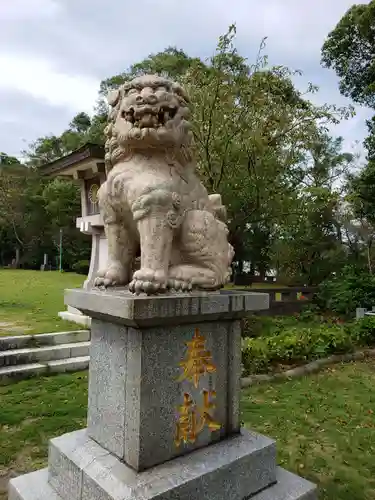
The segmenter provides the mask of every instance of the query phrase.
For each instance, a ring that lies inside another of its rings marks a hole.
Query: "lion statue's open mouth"
[[[126,110],[122,110],[122,118],[129,122],[134,127],[141,128],[157,128],[166,126],[176,115],[177,111],[176,107],[169,106],[168,104],[162,104],[158,106],[153,106],[147,105],[135,107],[131,106]]]
[[[188,97],[181,86],[164,78],[153,75],[147,75],[136,78],[122,86],[110,96],[109,102],[112,107],[109,118],[109,124],[106,131],[106,135],[113,138],[107,142],[107,148],[109,155],[114,155],[115,161],[119,158],[119,147],[126,154],[132,151],[148,148],[172,148],[177,150],[190,147],[192,140],[189,118]]]

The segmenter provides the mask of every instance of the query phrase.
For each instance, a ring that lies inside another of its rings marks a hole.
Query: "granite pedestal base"
[[[136,471],[144,470],[226,438],[240,432],[240,413],[239,406],[241,363],[241,317],[249,311],[268,308],[268,294],[235,293],[204,294],[200,293],[135,297],[125,290],[100,291],[71,290],[66,293],[66,301],[92,317],[91,330],[88,417],[87,430],[90,437]],[[180,442],[176,444],[178,414],[183,428]],[[201,426],[203,414],[207,409],[206,425]],[[213,420],[219,427],[214,431]]]
[[[275,443],[267,437],[243,430],[240,426],[241,318],[250,312],[268,308],[268,295],[238,292],[200,293],[134,297],[125,290],[67,290],[66,303],[92,318],[87,429],[50,440],[48,469],[11,480],[9,500],[244,500],[315,500],[315,486],[277,468]]]
[[[276,467],[275,462],[275,443],[264,436],[244,431],[239,435],[188,454],[142,472],[137,473],[88,437],[86,429],[65,435],[50,441],[49,468],[14,479],[10,482],[9,500],[196,500],[310,500],[316,500],[316,487],[307,481]]]

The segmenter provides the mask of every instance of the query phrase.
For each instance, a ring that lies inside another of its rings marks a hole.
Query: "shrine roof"
[[[94,160],[103,162],[105,154],[104,147],[100,145],[92,143],[87,143],[76,150],[69,154],[41,166],[39,171],[43,174],[41,175],[52,176],[71,174],[75,169],[75,165],[80,171],[86,162],[88,164]]]

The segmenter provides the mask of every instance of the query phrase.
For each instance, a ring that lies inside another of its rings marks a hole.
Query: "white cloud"
[[[303,1],[289,0],[266,0],[250,13],[250,16],[239,18],[241,24],[251,22],[258,33],[268,36],[271,44],[280,52],[303,56],[307,58],[313,55],[314,59],[319,58],[321,46],[324,39],[346,11],[353,4],[353,0],[342,0],[336,1],[318,0],[308,3]]]
[[[237,22],[238,34],[236,43],[240,53],[253,62],[261,39],[268,36],[266,51],[272,64],[283,64],[295,69],[301,69],[305,74],[303,78],[295,80],[298,88],[304,89],[308,80],[318,84],[322,90],[314,98],[314,102],[325,102],[341,105],[349,103],[339,94],[337,78],[334,73],[320,67],[320,50],[326,36],[352,4],[353,0],[316,0],[312,2],[297,0],[235,0],[229,4],[223,0],[193,0],[176,4],[176,0],[113,0],[109,4],[100,0],[0,0],[0,103],[9,95],[15,100],[18,91],[24,97],[0,116],[0,150],[9,147],[13,152],[24,147],[21,136],[29,141],[36,139],[35,134],[61,133],[68,125],[70,116],[80,110],[91,111],[95,103],[100,80],[124,71],[132,64],[170,45],[182,48],[187,54],[204,58],[213,53],[219,36],[225,32],[231,23]],[[349,146],[356,140],[362,141],[366,134],[365,119],[369,110],[360,109],[357,117],[334,128],[333,134],[343,134]],[[29,119],[30,108],[37,115],[37,108],[42,110],[38,118],[38,127],[24,128],[23,123]],[[5,121],[12,124],[12,135]],[[45,117],[47,108],[51,112]],[[19,124],[17,136],[17,119]]]
[[[69,108],[73,113],[77,111],[83,111],[92,112],[96,97],[100,81],[92,78],[79,75],[69,75],[56,71],[50,62],[38,57],[25,59],[21,54],[12,54],[0,53],[0,66],[2,70],[0,77],[0,89],[5,90],[12,90],[16,89],[22,92],[28,93],[31,97],[46,101],[52,106],[64,106]]]
[[[63,9],[62,5],[53,0],[2,0],[0,7],[0,23],[4,22],[15,21],[13,20],[20,21],[33,18],[40,19],[53,18],[59,15]]]

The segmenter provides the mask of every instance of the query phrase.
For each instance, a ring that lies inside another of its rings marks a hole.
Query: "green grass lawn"
[[[64,289],[81,287],[86,277],[72,273],[46,272],[37,271],[0,269],[0,336],[45,333],[58,331],[80,329],[79,325],[61,320],[57,315],[59,311],[65,310],[63,299]],[[263,284],[255,284],[254,288],[263,287]]]
[[[65,288],[72,288],[81,287],[85,278],[84,276],[71,273],[48,272],[21,270],[0,269],[0,336],[41,333],[45,333],[57,331],[79,329],[78,325],[70,322],[62,321],[57,315],[59,311],[65,310],[63,295]]]
[[[242,399],[243,419],[247,427],[275,438],[278,445],[278,461],[282,466],[319,484],[321,500],[373,500],[375,496],[375,392],[375,362],[342,365],[310,377],[271,385],[261,385],[244,391]],[[9,475],[33,470],[46,465],[48,439],[85,426],[87,397],[87,374],[81,373],[72,375],[63,375],[27,381],[0,388],[0,500],[6,500],[5,488]]]

